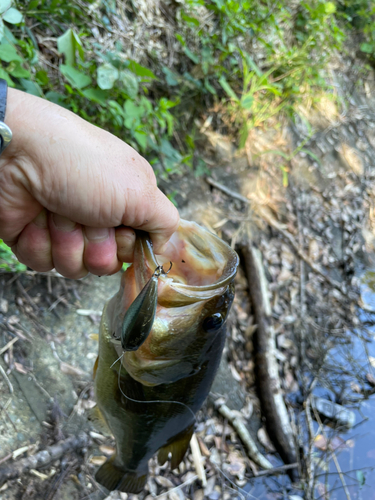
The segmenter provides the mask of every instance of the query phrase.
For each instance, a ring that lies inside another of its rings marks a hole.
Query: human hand
[[[13,89],[9,89],[5,122],[13,131],[13,140],[0,157],[0,236],[12,249],[20,261],[36,271],[42,272],[55,268],[61,274],[70,278],[81,278],[89,272],[98,275],[113,274],[121,268],[122,262],[132,262],[135,237],[134,229],[142,229],[150,233],[156,253],[160,253],[178,225],[179,217],[176,209],[157,187],[154,173],[147,161],[128,145],[111,134],[92,125],[65,109],[49,102]]]

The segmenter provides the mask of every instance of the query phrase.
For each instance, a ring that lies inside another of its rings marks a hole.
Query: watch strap
[[[0,122],[4,122],[5,118],[7,99],[7,88],[8,86],[6,80],[2,79],[0,79]]]
[[[9,127],[4,123],[6,110],[7,98],[7,90],[8,86],[6,80],[0,78],[0,155],[8,145],[11,141],[12,137],[12,133]]]

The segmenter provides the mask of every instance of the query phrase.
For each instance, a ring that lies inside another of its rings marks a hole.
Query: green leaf
[[[224,76],[221,76],[219,80],[219,82],[223,89],[227,94],[230,97],[237,102],[240,102],[237,96],[229,84],[226,80]]]
[[[119,73],[118,69],[113,66],[113,65],[109,63],[105,63],[97,68],[97,82],[99,87],[104,90],[112,89],[115,82],[119,77]]]
[[[177,40],[181,43],[182,46],[185,46],[186,44],[185,40],[183,38],[180,34],[177,34],[175,35]]]
[[[87,86],[91,83],[91,78],[83,73],[68,65],[61,64],[59,68],[61,72],[71,84],[73,86],[78,89],[81,89]]]
[[[216,89],[211,85],[208,79],[205,79],[204,84],[205,87],[211,94],[216,95],[217,95]]]
[[[48,91],[45,96],[48,101],[49,99],[49,101],[59,105],[62,105],[66,98],[67,97],[62,94],[57,92],[52,91]]]
[[[17,40],[10,29],[8,27],[4,25],[4,27],[3,32],[4,30],[3,39],[0,41],[3,42],[5,44],[10,44],[14,45],[21,42],[19,41],[21,40]]]
[[[99,104],[104,105],[105,105],[107,101],[108,93],[104,90],[91,88],[87,88],[82,91],[82,94],[88,99]]]
[[[179,84],[179,82],[176,77],[175,73],[165,66],[162,69],[163,72],[166,76],[166,83],[170,86],[175,86]]]
[[[120,74],[119,79],[123,86],[124,86],[126,93],[131,99],[135,99],[137,96],[139,90],[139,86],[137,78],[132,72],[128,70],[125,70],[120,72]]]
[[[145,150],[147,146],[147,136],[145,132],[136,131],[135,133],[134,131],[134,136],[136,140],[143,150]]]
[[[118,115],[124,115],[124,111],[123,109],[118,102],[111,100],[109,100],[108,103],[109,107],[115,111]]]
[[[200,63],[199,62],[199,58],[186,46],[185,45],[184,50],[183,48],[185,54],[196,64]]]
[[[163,110],[167,110],[172,108],[179,104],[180,100],[178,98],[176,101],[168,100],[168,99],[164,97],[160,99],[159,104],[160,108]]]
[[[9,65],[7,69],[10,75],[17,78],[30,78],[31,75],[30,72],[22,67],[20,62],[18,61],[14,61]]]
[[[317,162],[320,167],[321,165],[321,161],[319,157],[309,150],[303,148],[299,151],[302,152],[303,152],[308,155]]]
[[[22,272],[26,271],[27,267],[19,262],[9,247],[0,239],[0,269],[4,269],[7,272]]]
[[[251,109],[254,102],[254,96],[251,94],[246,94],[242,96],[241,101],[241,106],[245,109],[249,110]]]
[[[143,66],[132,60],[130,60],[130,65],[129,63],[128,69],[138,76],[153,79],[157,79],[156,75],[150,70],[147,68]]]
[[[9,9],[12,3],[12,0],[0,0],[0,14],[2,14],[7,10]]]
[[[39,84],[44,86],[49,84],[49,78],[47,72],[44,70],[40,70],[36,72],[36,78]]]
[[[23,20],[23,16],[21,12],[16,9],[12,7],[5,12],[5,14],[1,16],[3,20],[11,24],[18,24],[22,22]]]
[[[72,66],[76,63],[76,52],[77,50],[82,61],[84,58],[84,52],[83,48],[82,43],[78,34],[77,35],[73,29],[69,29],[57,39],[57,46],[59,52],[65,55],[65,61],[67,65]]]
[[[7,44],[1,44],[0,47],[0,60],[7,62],[16,61],[23,62],[23,58],[19,55],[16,49],[13,45]]]
[[[248,138],[249,132],[248,126],[247,122],[244,122],[240,130],[239,147],[241,149],[245,146],[247,138]]]
[[[140,106],[135,105],[133,101],[129,99],[128,101],[127,99],[124,105],[124,110],[126,118],[135,119],[141,118],[144,114],[144,108]]]
[[[188,15],[183,12],[185,11],[182,11],[181,14],[182,19],[188,23],[193,24],[196,26],[198,26],[200,25],[199,20],[194,17]]]
[[[332,2],[326,2],[324,6],[325,13],[328,14],[332,14],[336,12],[336,5]]]
[[[34,82],[30,80],[25,79],[21,78],[20,81],[23,87],[26,91],[27,93],[40,97],[43,95],[42,91],[39,85]]]
[[[0,66],[0,78],[1,78],[7,81],[9,87],[15,87],[15,85],[14,83],[7,72],[2,68]]]
[[[360,45],[360,50],[365,53],[372,54],[374,52],[374,48],[375,48],[373,44],[367,43],[365,42]]]

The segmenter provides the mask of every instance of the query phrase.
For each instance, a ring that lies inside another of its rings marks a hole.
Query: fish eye
[[[206,318],[203,323],[203,329],[208,333],[213,333],[219,330],[222,325],[224,321],[223,317],[220,313],[216,313],[211,316]]]

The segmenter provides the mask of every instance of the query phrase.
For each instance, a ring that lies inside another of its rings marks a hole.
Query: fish
[[[110,491],[117,490],[129,493],[140,493],[146,484],[148,475],[148,462],[157,452],[160,465],[170,460],[171,469],[175,469],[183,459],[194,431],[195,416],[205,401],[219,365],[226,337],[226,321],[234,296],[234,280],[239,262],[236,252],[219,238],[194,222],[181,220],[177,231],[172,235],[165,252],[156,259],[149,234],[137,229],[133,263],[123,274],[119,292],[104,306],[99,335],[99,354],[94,366],[94,380],[96,403],[90,418],[114,436],[117,450],[97,471],[95,477],[98,482]],[[145,287],[141,303],[146,325],[144,336],[141,323],[139,333],[132,328],[128,336],[123,330],[124,323],[134,325],[134,311],[140,308],[134,302]],[[173,264],[169,271],[156,273],[156,302],[154,284],[152,294],[147,286],[157,271],[169,262]],[[133,347],[125,351],[121,342],[126,338],[125,344]],[[153,319],[151,330],[149,326],[151,315]],[[144,308],[148,300],[152,306]]]

